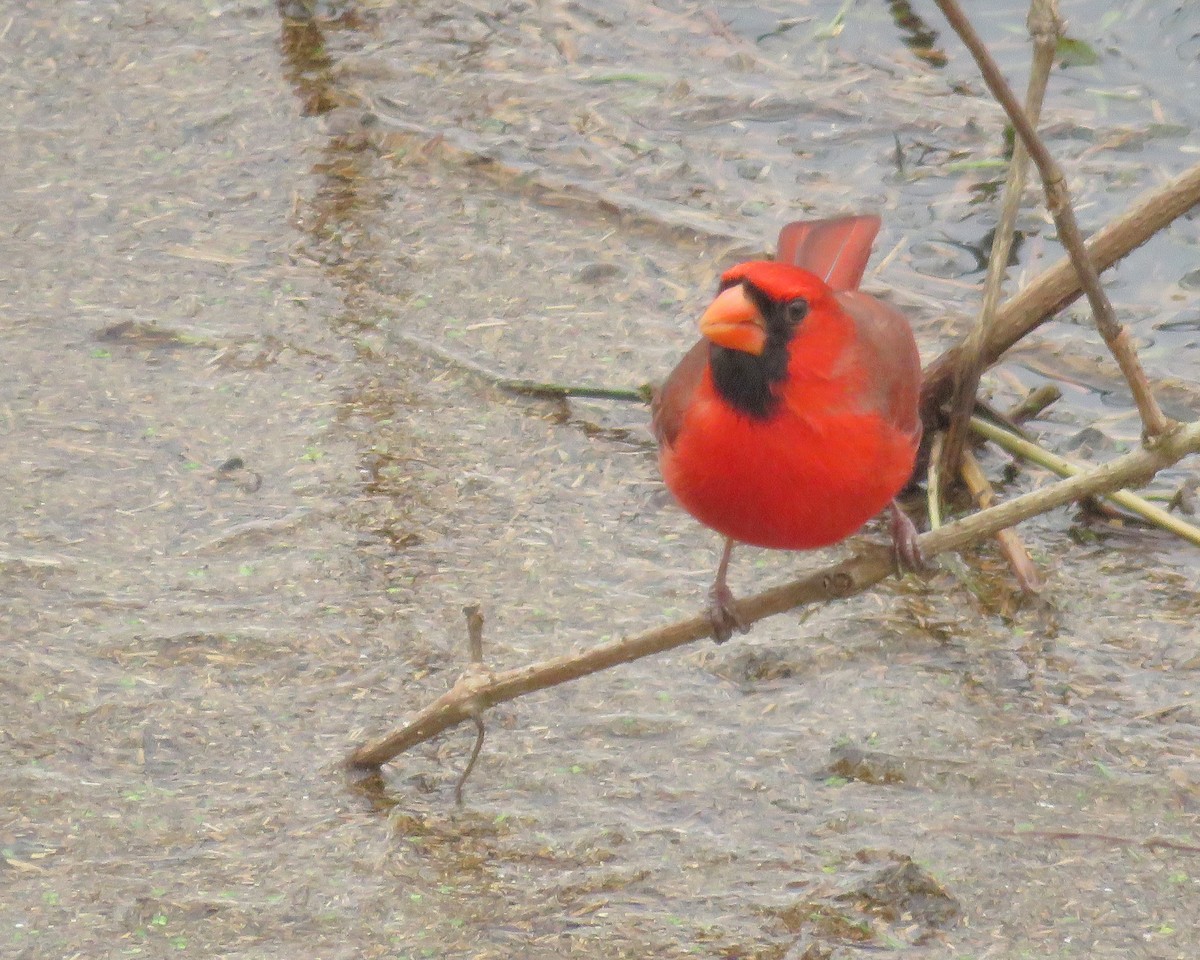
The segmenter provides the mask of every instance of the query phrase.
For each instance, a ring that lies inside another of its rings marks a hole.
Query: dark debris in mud
[[[785,929],[799,936],[786,952],[785,958],[831,958],[840,945],[863,949],[891,949],[922,945],[955,926],[962,914],[962,906],[935,878],[906,855],[889,850],[859,850],[849,862],[834,867],[833,878],[814,889],[806,889],[804,899],[772,912]]]

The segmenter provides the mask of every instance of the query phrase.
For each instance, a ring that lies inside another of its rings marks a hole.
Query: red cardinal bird
[[[892,500],[910,479],[921,434],[918,404],[921,376],[918,351],[909,324],[897,310],[858,290],[880,222],[877,216],[863,216],[787,224],[780,233],[778,260],[740,263],[723,273],[717,297],[699,319],[702,339],[685,355],[652,401],[653,423],[664,481],[686,511],[727,538],[711,594],[714,637],[723,643],[736,627],[745,631],[725,580],[734,542],[779,549],[810,549],[830,545],[856,532],[869,519],[891,503],[893,537],[899,557],[913,567],[921,564],[914,526]]]

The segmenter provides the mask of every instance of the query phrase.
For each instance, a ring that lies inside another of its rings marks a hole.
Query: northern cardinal
[[[734,626],[746,631],[725,580],[734,542],[779,549],[813,549],[839,542],[891,504],[891,531],[899,559],[913,567],[921,564],[915,528],[893,499],[911,478],[921,433],[918,405],[921,376],[918,350],[908,323],[897,310],[858,290],[880,222],[877,216],[859,216],[787,224],[780,233],[777,260],[742,262],[723,273],[717,297],[698,320],[702,339],[685,355],[653,399],[652,413],[663,479],[679,503],[698,520],[727,537],[711,595],[710,614],[718,643],[730,638]]]

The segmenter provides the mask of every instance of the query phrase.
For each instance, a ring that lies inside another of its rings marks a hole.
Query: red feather
[[[872,215],[858,216],[812,221],[798,221],[787,224],[780,232],[776,261],[800,267],[822,278],[830,288],[836,291],[857,290],[864,274],[874,240],[881,226],[880,217]]]

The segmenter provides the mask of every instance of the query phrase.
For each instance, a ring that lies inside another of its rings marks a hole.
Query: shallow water
[[[632,387],[661,378],[693,337],[692,322],[724,264],[767,248],[787,218],[873,208],[886,219],[869,284],[909,312],[928,359],[965,328],[978,297],[978,249],[994,223],[1002,123],[963,53],[927,11],[927,30],[883,4],[394,3],[181,3],[13,5],[0,19],[8,104],[0,167],[7,209],[0,479],[9,507],[0,554],[6,658],[0,682],[0,947],[6,957],[847,957],[884,948],[909,957],[1195,957],[1198,935],[1197,552],[1162,535],[1057,512],[1022,528],[1047,580],[1045,604],[1023,606],[990,548],[967,557],[968,577],[898,582],[800,617],[777,617],[727,646],[698,645],[497,708],[461,810],[452,792],[472,741],[464,729],[412,750],[372,781],[354,785],[337,770],[346,753],[448,688],[466,656],[463,605],[484,605],[488,664],[517,666],[695,612],[715,563],[716,539],[668,504],[639,405],[559,403],[505,394],[448,356],[536,380]],[[1199,19],[1192,4],[1135,2],[1117,16],[1092,1],[1063,4],[1074,35],[1099,53],[1098,64],[1056,70],[1044,123],[1089,230],[1197,159]],[[1195,416],[1198,231],[1185,218],[1112,273],[1111,293],[1180,416]],[[1137,437],[1127,398],[1076,307],[987,381],[1000,403],[1052,377],[1067,391],[1037,430],[1063,450],[1095,419],[1097,458]],[[744,549],[735,557],[734,589],[779,582],[823,560]],[[980,22],[1002,63],[1023,84],[1022,11],[1004,3]],[[1028,209],[1018,277],[1058,258],[1044,214]],[[1034,470],[1006,485],[1015,492],[1047,481]]]

